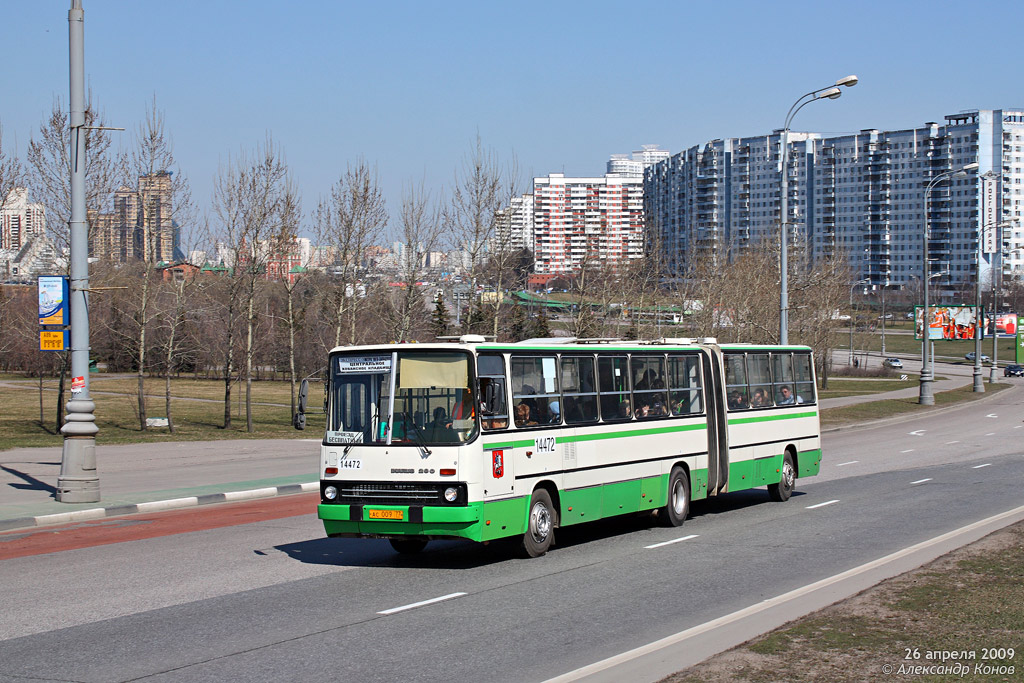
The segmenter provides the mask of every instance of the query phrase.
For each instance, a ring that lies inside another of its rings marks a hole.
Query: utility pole
[[[70,92],[71,214],[69,223],[70,239],[70,280],[72,398],[67,404],[66,421],[60,430],[64,435],[61,469],[55,495],[57,501],[68,503],[96,502],[100,500],[99,478],[96,467],[95,438],[98,428],[95,423],[95,405],[89,395],[89,326],[87,297],[88,287],[88,234],[85,193],[86,134],[84,83],[84,13],[80,0],[72,0],[68,15],[69,32]]]

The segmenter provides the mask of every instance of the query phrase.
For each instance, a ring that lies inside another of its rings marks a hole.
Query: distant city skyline
[[[554,173],[587,177],[601,175],[611,153],[628,153],[652,142],[673,153],[720,137],[756,135],[781,127],[788,106],[801,94],[855,72],[862,82],[837,101],[818,103],[799,112],[793,129],[835,135],[871,128],[892,130],[918,127],[942,114],[977,108],[1011,108],[1023,105],[1012,40],[973,41],[992,32],[994,19],[1013,12],[1003,4],[865,3],[854,11],[824,3],[646,3],[629,7],[597,2],[584,14],[572,5],[483,5],[469,2],[368,4],[311,2],[291,7],[269,2],[213,3],[185,0],[172,6],[114,0],[84,0],[87,82],[109,125],[129,127],[114,140],[126,148],[154,95],[200,208],[206,210],[217,166],[271,136],[281,145],[302,194],[306,218],[348,164],[361,156],[377,167],[395,228],[403,187],[421,183],[437,197],[451,185],[477,134],[504,162],[517,161],[521,192],[529,192],[532,178]],[[7,68],[0,72],[5,104],[0,116],[6,148],[22,158],[57,97],[67,107],[67,2],[13,3],[5,8]]]

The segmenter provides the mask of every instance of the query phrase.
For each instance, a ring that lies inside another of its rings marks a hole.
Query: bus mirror
[[[492,414],[494,403],[496,396],[496,390],[495,383],[491,382],[487,382],[483,387],[482,405],[481,408],[482,412]]]
[[[301,383],[298,393],[298,409],[293,418],[293,426],[298,430],[305,430],[306,418],[305,414],[308,392],[308,381],[304,379]]]

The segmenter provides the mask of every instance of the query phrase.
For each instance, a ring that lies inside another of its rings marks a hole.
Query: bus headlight
[[[326,486],[323,493],[325,499],[333,501],[338,497],[338,489],[334,486]]]
[[[447,487],[444,492],[444,497],[446,501],[451,502],[455,502],[458,496],[458,489],[454,487]]]

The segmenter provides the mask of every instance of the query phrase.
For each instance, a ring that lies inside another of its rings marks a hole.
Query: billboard
[[[976,306],[929,306],[929,315],[923,316],[923,306],[915,306],[914,314],[915,328],[915,339],[920,340],[924,338],[925,318],[927,318],[928,340],[973,340],[978,321]]]
[[[68,301],[69,297],[68,280],[63,276],[38,276],[38,309],[39,325],[48,326],[68,326]]]

